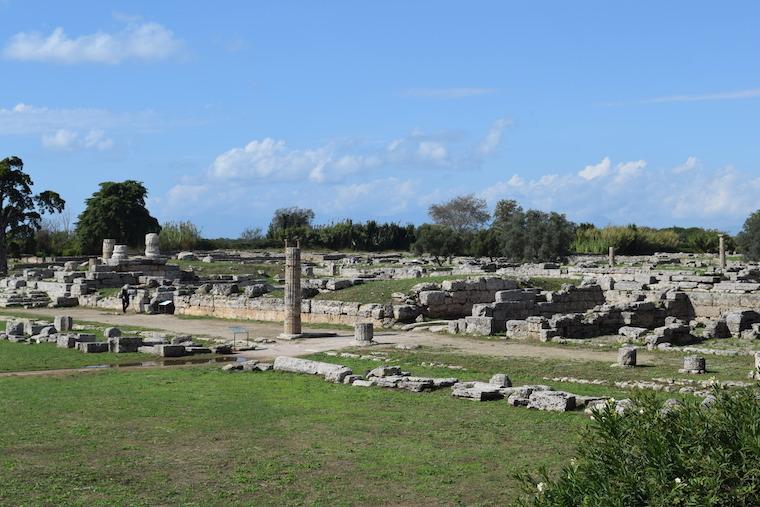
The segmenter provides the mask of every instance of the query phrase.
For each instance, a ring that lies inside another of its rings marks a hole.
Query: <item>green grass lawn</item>
[[[87,366],[137,363],[154,359],[153,355],[138,353],[109,353],[85,354],[74,349],[59,348],[54,344],[50,343],[29,345],[24,343],[14,343],[6,341],[0,341],[0,372],[29,371],[87,367]]]
[[[282,263],[270,264],[244,264],[239,262],[223,261],[218,261],[207,263],[197,260],[179,260],[175,259],[169,261],[169,264],[177,265],[186,270],[191,268],[197,275],[232,274],[256,274],[260,271],[264,271],[268,278],[273,278],[280,274],[284,274],[284,268]]]
[[[317,377],[281,373],[229,374],[210,368],[95,373],[51,378],[0,378],[0,467],[0,503],[7,505],[63,504],[68,505],[377,505],[504,504],[514,500],[519,491],[513,473],[543,465],[553,471],[569,460],[580,429],[588,423],[581,413],[553,414],[509,407],[505,402],[481,403],[452,399],[448,391],[422,394],[330,384]]]
[[[96,372],[88,375],[0,378],[0,496],[0,504],[131,505],[298,505],[309,504],[360,505],[504,505],[515,501],[520,488],[513,474],[545,466],[554,473],[571,459],[580,433],[589,421],[581,412],[557,414],[510,407],[505,401],[482,403],[453,399],[448,389],[431,394],[330,384],[317,377],[283,373],[223,373],[217,368],[194,368]],[[607,362],[566,359],[500,358],[464,355],[424,348],[414,351],[386,350],[389,364],[399,365],[416,375],[455,376],[463,380],[487,380],[494,372],[508,373],[514,384],[543,383],[581,395],[629,396],[631,392],[613,387],[543,381],[543,376],[624,379],[676,376],[680,354],[657,353],[655,366],[632,369],[611,368]],[[709,357],[707,366],[721,377],[741,378],[751,366],[751,357]],[[360,374],[383,363],[315,354],[310,358],[348,365]],[[465,366],[466,370],[419,366],[423,361]],[[6,345],[37,353],[41,347],[0,342],[0,358]],[[659,398],[681,397],[672,393],[658,393]],[[365,354],[383,349],[356,349]]]
[[[313,299],[346,301],[364,303],[392,303],[391,295],[395,292],[406,293],[410,291],[413,286],[422,283],[438,283],[448,280],[458,280],[472,278],[464,275],[446,275],[429,277],[389,280],[366,281],[365,283],[337,291],[320,293]],[[564,284],[574,285],[580,283],[578,279],[531,277],[527,283],[520,283],[524,287],[535,287],[545,290],[558,290]]]

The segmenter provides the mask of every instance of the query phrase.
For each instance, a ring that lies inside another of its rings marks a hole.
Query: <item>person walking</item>
[[[120,293],[120,297],[122,302],[122,307],[123,313],[126,313],[126,311],[130,303],[130,296],[127,285],[124,285]]]

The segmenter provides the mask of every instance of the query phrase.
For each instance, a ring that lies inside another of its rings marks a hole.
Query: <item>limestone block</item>
[[[618,334],[625,337],[633,339],[638,339],[642,337],[648,333],[648,329],[640,327],[624,326],[618,330]]]
[[[106,342],[77,342],[76,345],[77,350],[84,353],[101,353],[109,351],[109,344]]]
[[[469,399],[479,401],[497,400],[502,398],[503,396],[498,386],[482,382],[465,382],[455,384],[452,388],[452,396],[456,397]]]
[[[494,319],[491,317],[477,317],[469,316],[465,318],[466,326],[466,331],[468,334],[481,335],[485,336],[493,334],[495,329],[494,324]]]
[[[185,346],[177,344],[160,344],[154,346],[155,353],[162,357],[180,357],[186,355],[187,351],[186,352]]]
[[[629,367],[636,366],[637,360],[637,351],[636,347],[623,347],[618,350],[618,365],[620,366]]]
[[[340,365],[309,360],[285,356],[280,356],[275,359],[274,366],[274,370],[295,373],[300,373],[316,375],[325,375],[329,372],[340,370],[345,367]]]
[[[431,291],[427,290],[419,293],[420,304],[424,306],[441,305],[445,303],[446,299],[446,292],[438,290]]]
[[[550,411],[565,411],[574,410],[576,405],[576,399],[574,394],[561,391],[535,391],[531,393],[529,400],[528,408]]]
[[[683,369],[678,370],[681,373],[702,374],[706,372],[706,363],[704,357],[696,356],[684,356]]]
[[[367,374],[367,378],[371,378],[375,377],[379,378],[384,377],[397,376],[401,374],[401,369],[397,366],[381,366],[372,370]]]
[[[138,351],[139,347],[141,347],[143,342],[142,338],[138,337],[129,337],[118,336],[109,339],[110,349],[111,352],[120,353],[133,353]]]
[[[14,335],[16,336],[24,334],[24,322],[16,320],[7,320],[6,323],[6,335]]]
[[[122,335],[122,333],[120,329],[115,327],[109,327],[104,330],[104,336],[107,338],[113,338],[118,337]]]
[[[489,384],[495,385],[499,387],[512,387],[512,383],[510,379],[506,374],[501,373],[493,375],[489,381]]]

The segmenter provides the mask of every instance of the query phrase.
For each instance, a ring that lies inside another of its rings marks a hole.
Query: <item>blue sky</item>
[[[320,224],[345,217],[421,223],[430,204],[471,192],[493,204],[504,197],[518,200],[523,206],[564,212],[573,220],[599,224],[699,225],[737,231],[748,214],[758,208],[760,185],[760,5],[756,2],[451,2],[447,1],[321,2],[140,2],[0,0],[0,154],[21,156],[38,187],[59,190],[74,217],[101,180],[139,179],[149,188],[149,209],[161,220],[193,220],[206,236],[236,236],[247,226],[265,227],[275,208],[294,205],[313,208]]]

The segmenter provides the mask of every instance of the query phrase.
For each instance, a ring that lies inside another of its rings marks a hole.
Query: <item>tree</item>
[[[570,253],[570,247],[575,236],[575,225],[563,215],[555,212],[548,213],[537,210],[524,211],[515,201],[505,200],[496,204],[495,217],[492,227],[499,235],[502,255],[516,261],[529,262],[551,261],[563,259]]]
[[[486,200],[477,198],[471,194],[456,197],[444,203],[431,205],[428,210],[429,215],[435,224],[447,226],[459,232],[470,231],[479,229],[491,218],[487,208]]]
[[[114,239],[117,244],[125,244],[131,246],[141,246],[144,242],[145,234],[153,232],[159,233],[161,229],[157,219],[151,216],[145,205],[147,190],[141,182],[130,180],[120,182],[106,182],[100,183],[100,189],[86,200],[86,209],[79,215],[76,228],[78,240],[84,252],[89,253],[95,253],[100,250],[103,239],[110,238]]]
[[[314,218],[314,212],[310,209],[293,207],[281,208],[275,211],[267,232],[267,238],[280,240],[283,239],[291,239],[303,236],[312,228],[312,221]]]
[[[418,254],[426,253],[433,256],[438,266],[442,265],[442,258],[448,257],[462,252],[463,246],[463,242],[460,234],[451,228],[443,225],[433,224],[424,224],[419,227],[416,235],[417,239],[412,246],[413,250]]]
[[[248,227],[240,235],[239,239],[247,242],[251,242],[260,240],[264,238],[261,228],[255,227]]]
[[[760,260],[760,210],[757,210],[747,218],[743,225],[742,231],[737,235],[736,242],[740,252],[744,255],[745,260],[754,261]]]
[[[496,230],[492,228],[488,228],[474,233],[469,245],[469,254],[475,257],[489,257],[493,262],[493,258],[499,255],[500,251],[499,236]]]
[[[59,213],[64,210],[65,202],[58,193],[48,190],[35,195],[31,190],[33,182],[30,176],[23,171],[23,161],[17,157],[9,157],[0,161],[0,273],[6,274],[8,270],[8,241],[18,237],[31,237],[41,226],[42,213]]]

